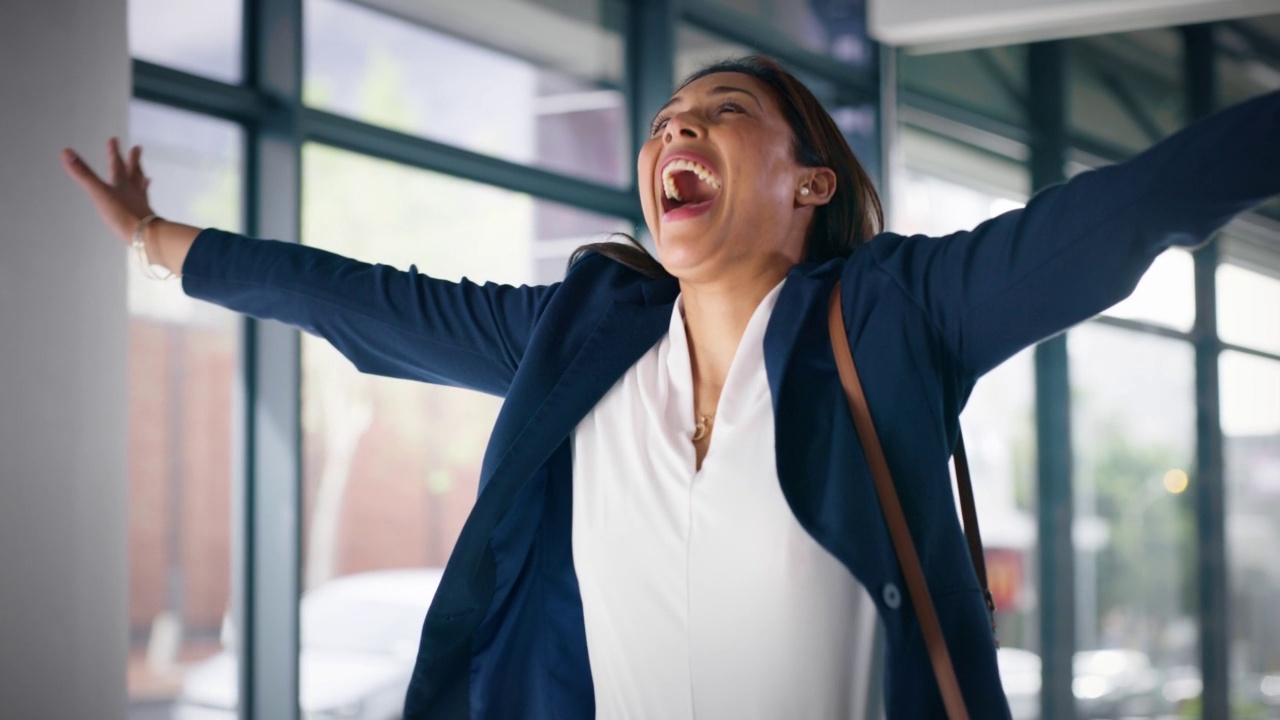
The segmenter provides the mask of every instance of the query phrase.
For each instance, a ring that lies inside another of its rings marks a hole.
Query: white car
[[[1073,667],[1074,676],[1072,686],[1079,718],[1139,717],[1144,718],[1159,717],[1173,712],[1172,704],[1163,698],[1160,676],[1145,653],[1129,649],[1107,649],[1076,652]]]
[[[1041,667],[1041,656],[1027,650],[1009,647],[1000,647],[997,652],[998,669],[1010,708],[1012,720],[1037,720],[1040,716]]]
[[[423,620],[443,573],[439,567],[368,572],[340,577],[304,593],[300,607],[300,704],[304,720],[395,720],[400,718],[415,659]],[[235,720],[238,700],[237,663],[234,653],[225,650],[188,670],[173,712],[173,720]]]

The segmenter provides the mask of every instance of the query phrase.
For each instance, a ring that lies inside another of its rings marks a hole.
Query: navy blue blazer
[[[837,375],[826,325],[826,299],[838,278],[850,343],[971,714],[977,718],[1008,717],[987,615],[954,508],[947,461],[958,433],[958,417],[977,378],[1021,349],[1086,319],[1125,297],[1161,250],[1198,243],[1238,213],[1280,191],[1280,92],[1242,103],[1181,131],[1130,161],[1089,172],[1036,194],[1026,206],[943,238],[882,233],[847,258],[792,269],[767,327],[764,352],[775,414],[777,473],[785,498],[800,524],[868,589],[887,633],[885,697],[890,718],[943,717],[942,705],[912,606],[898,589],[904,585]],[[588,718],[594,715],[593,687],[571,547],[571,431],[599,399],[667,330],[678,286],[674,280],[648,278],[597,254],[578,261],[560,283],[535,288],[448,282],[382,265],[368,265],[313,248],[207,230],[198,235],[182,270],[185,292],[256,317],[277,319],[329,340],[363,372],[466,387],[505,397],[483,462],[480,494],[461,533],[426,618],[405,709],[405,718]]]

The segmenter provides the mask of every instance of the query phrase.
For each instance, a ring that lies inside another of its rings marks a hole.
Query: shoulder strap
[[[969,720],[955,672],[926,582],[869,409],[853,360],[844,324],[840,298],[840,285],[837,281],[830,298],[829,311],[829,325],[832,345],[842,384],[871,473],[890,534],[926,644],[949,720]],[[961,484],[962,508],[971,554],[977,546],[975,563],[985,591],[985,567],[982,563],[980,538],[976,537],[976,515],[973,511],[972,495],[966,463],[963,476],[957,466],[957,475]],[[963,463],[962,445],[958,456]],[[974,533],[967,532],[970,527],[975,529]]]
[[[963,525],[970,555],[982,590],[989,615],[993,636],[996,631],[995,615],[996,607],[989,586],[985,562],[984,545],[981,538],[979,522],[977,517],[970,473],[962,434],[958,436],[953,456],[953,463],[956,474]]]

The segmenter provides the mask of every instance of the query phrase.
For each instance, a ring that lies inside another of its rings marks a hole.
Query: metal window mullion
[[[240,717],[245,720],[296,720],[299,716],[299,599],[301,568],[301,509],[300,341],[298,332],[277,323],[243,319],[243,410],[246,429],[242,468],[241,505],[236,509],[241,537],[234,558],[241,589],[236,593],[240,655]],[[298,242],[300,223],[300,134],[297,129],[301,98],[302,0],[245,0],[245,84],[266,110],[251,124],[246,155],[246,233],[257,236]]]
[[[1272,352],[1254,347],[1236,344],[1223,341],[1219,341],[1217,345],[1220,351],[1232,351],[1237,353],[1244,354],[1274,362],[1280,362],[1280,353]]]
[[[1073,520],[1071,411],[1067,340],[1065,332],[1035,346],[1037,459],[1038,469],[1038,563],[1040,646],[1042,661],[1041,717],[1045,720],[1070,720],[1077,716],[1072,688],[1075,639],[1074,550],[1071,533]],[[1064,46],[1061,40],[1031,44],[1028,51],[1030,167],[1033,192],[1064,180],[1068,146],[1066,127],[1067,107]]]
[[[640,208],[633,187],[619,188],[505,160],[321,110],[300,107],[298,121],[302,141],[314,141],[397,163],[451,175],[599,213],[640,220]],[[232,85],[158,65],[134,60],[134,95],[141,99],[254,126],[272,123],[281,113],[268,95],[252,87]],[[661,86],[660,93],[664,101],[671,88],[669,81]]]
[[[631,2],[626,49],[627,80],[631,123],[632,153],[635,157],[649,137],[650,122],[671,95],[674,77],[674,59],[676,51],[676,25],[682,3],[678,0],[654,0],[646,2]]]
[[[242,124],[257,122],[265,115],[267,108],[261,96],[245,86],[228,84],[198,75],[141,60],[133,59],[132,64],[134,98],[160,103],[192,112],[218,117]]]
[[[251,518],[253,503],[250,495],[251,459],[254,455],[253,421],[250,410],[256,391],[254,379],[256,363],[255,320],[238,315],[240,341],[237,346],[236,374],[231,405],[233,432],[231,447],[230,536],[230,616],[232,620],[235,663],[236,716],[240,720],[250,719],[255,692],[252,640],[256,635],[254,614],[246,611],[254,594],[252,553],[253,537]],[[255,116],[245,129],[242,162],[242,207],[241,230],[251,232],[255,210],[253,186],[253,128],[261,118]],[[249,20],[255,0],[242,0],[241,55],[242,78],[251,64],[252,24]],[[152,70],[134,61],[135,89]],[[164,91],[171,91],[174,84],[156,85]],[[169,93],[165,92],[157,101],[168,101]],[[257,99],[252,88],[244,88]]]
[[[249,438],[245,460],[243,523],[244,539],[241,551],[241,578],[245,585],[242,609],[242,692],[241,717],[246,720],[293,719],[297,717],[299,632],[301,467],[300,458],[300,339],[297,331],[282,324],[245,317],[244,326],[245,421]],[[293,220],[294,230],[261,218],[261,207],[274,202],[286,205],[291,188],[279,183],[284,172],[266,167],[296,154],[286,143],[259,135],[249,145],[251,204],[258,206],[259,218],[248,226],[250,234],[281,239],[296,239],[297,219]]]
[[[1031,143],[1028,130],[973,109],[908,88],[900,88],[899,93],[900,114],[907,125],[936,134],[946,136],[1019,162],[1025,161],[1027,157],[1023,149]],[[1098,165],[1124,161],[1133,156],[1132,152],[1106,141],[1075,133],[1067,133],[1069,152],[1076,152],[1091,160],[1085,164]]]
[[[1173,328],[1145,321],[1131,319],[1105,315],[1101,315],[1093,317],[1089,322],[1093,323],[1185,342],[1192,342],[1194,338],[1194,333],[1180,331]]]
[[[1219,242],[1216,238],[1193,252],[1196,311],[1195,335],[1197,460],[1195,483],[1195,511],[1197,532],[1196,582],[1200,628],[1200,660],[1203,683],[1202,718],[1230,718],[1229,622],[1228,615],[1229,582],[1225,533],[1225,478],[1223,437],[1220,420],[1219,359],[1221,348],[1218,336],[1216,300],[1216,275],[1219,259]],[[1208,25],[1182,27],[1186,97],[1186,119],[1190,124],[1209,115],[1216,109],[1217,97],[1213,27]]]
[[[878,78],[879,94],[877,112],[877,136],[880,163],[880,195],[886,226],[892,221],[896,201],[894,189],[900,179],[895,175],[905,168],[905,158],[900,137],[898,93],[899,89],[899,74],[898,49],[892,46],[875,43],[878,60]]]
[[[627,25],[626,56],[627,97],[631,132],[631,157],[637,157],[643,145],[649,138],[650,123],[658,111],[668,100],[672,91],[676,45],[676,26],[683,0],[647,0],[629,3],[629,13]],[[637,239],[646,237],[638,231],[645,222],[637,212]],[[639,190],[633,183],[630,193],[637,203]]]

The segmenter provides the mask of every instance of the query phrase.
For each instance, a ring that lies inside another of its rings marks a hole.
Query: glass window
[[[951,228],[944,231],[911,230],[933,234],[944,234],[963,227],[970,227],[994,215],[1022,206],[1030,194],[1030,177],[1025,165],[910,126],[900,126],[899,135],[901,150],[907,173],[914,171],[981,194],[985,200],[974,196],[967,200],[958,200],[934,213],[932,223]],[[911,201],[922,189],[904,185],[896,198],[898,206]],[[915,206],[920,209],[912,217],[928,217],[933,200]],[[949,220],[953,213],[960,213],[962,217],[955,220]]]
[[[807,50],[825,55],[859,68],[875,67],[875,45],[868,39],[866,19],[866,0],[826,0],[820,3],[807,0],[713,0],[714,3],[753,16],[766,25]]]
[[[982,377],[977,383],[960,416],[970,466],[975,502],[981,527],[988,582],[996,607],[999,670],[1014,719],[1038,717],[1040,681],[1039,635],[1036,620],[1037,601],[1036,456],[1034,414],[1034,350],[1024,350]]]
[[[1250,18],[1232,23],[1214,24],[1216,73],[1220,95],[1219,100],[1225,106],[1240,102],[1280,87],[1280,65],[1274,53],[1274,44],[1280,36],[1280,14]]]
[[[1266,16],[1257,16],[1226,23],[1215,23],[1212,27],[1214,42],[1215,77],[1218,107],[1227,107],[1275,90],[1280,89],[1280,59],[1275,50],[1280,39],[1280,13]],[[1270,218],[1280,220],[1280,199],[1272,198],[1252,210]]]
[[[1021,207],[1026,200],[1029,179],[1023,166],[973,149],[961,144],[905,127],[899,135],[906,166],[894,190],[893,215],[889,220],[889,228],[897,233],[941,236],[973,228],[990,218]]]
[[[1230,343],[1280,354],[1280,279],[1242,268],[1236,265],[1225,263],[1218,267],[1216,274],[1219,334],[1222,340]]]
[[[436,2],[402,5],[395,16],[342,0],[304,0],[304,99],[308,105],[489,155],[618,186],[628,185],[634,178],[623,84],[625,3],[620,0],[557,2],[478,0],[466,3]]]
[[[1163,28],[1077,39],[1067,41],[1068,123],[1069,131],[1106,142],[1125,151],[1136,153],[1177,130],[1183,124],[1184,98],[1182,87],[1182,40],[1177,30]]]
[[[243,0],[128,0],[128,23],[130,54],[139,59],[230,83],[241,83],[242,77]]]
[[[236,672],[226,669],[235,653],[220,643],[221,624],[230,604],[232,436],[239,420],[232,415],[232,398],[238,376],[239,322],[234,313],[185,297],[178,283],[146,279],[131,252],[123,259],[129,266],[129,413],[128,448],[130,505],[128,514],[130,655],[127,668],[131,718],[155,717],[180,704],[230,708],[224,698],[237,692]],[[130,141],[143,146],[143,167],[151,179],[150,200],[158,213],[190,224],[241,230],[244,133],[236,125],[136,100],[130,106]]]
[[[323,704],[320,678],[309,673],[308,653],[339,645],[352,663],[383,668],[388,657],[406,681],[413,662],[422,618],[444,565],[477,496],[480,464],[501,399],[459,389],[363,375],[325,342],[304,333],[302,348],[304,555],[302,708],[309,712],[337,711]],[[406,268],[411,264],[438,278],[515,283],[551,283],[562,277],[569,254],[582,243],[604,240],[610,232],[633,230],[626,223],[489,186],[312,144],[303,150],[302,237],[307,244],[359,259]],[[351,690],[371,706],[392,697],[402,703],[405,686]],[[343,628],[307,633],[325,624],[316,617],[349,616]]]
[[[899,53],[899,68],[902,86],[905,90],[922,94],[1018,126],[1026,126],[1025,98],[1027,93],[1025,45],[921,55]]]
[[[1026,349],[980,378],[964,407],[961,417],[985,548],[989,585],[996,603],[1000,674],[1015,718],[1035,717],[1039,713],[1040,667],[1037,601],[1036,456],[1034,414],[1034,350]],[[1021,206],[1024,195],[1017,190],[1026,184],[1026,170],[1013,163],[1002,163],[962,145],[904,128],[902,146],[907,166],[894,187],[893,217],[887,218],[890,230],[901,233],[940,236],[975,226],[991,217]]]
[[[1180,249],[1171,249],[1158,256],[1151,267],[1143,276],[1133,294],[1107,310],[1103,314],[1121,318],[1146,321],[1186,332],[1192,329],[1195,319],[1194,268],[1191,253]]]
[[[904,190],[895,206],[896,220],[891,229],[902,234],[921,234],[941,236],[975,227],[986,220],[1022,206],[1022,202],[1009,198],[996,196],[909,168],[903,178]]]
[[[1036,518],[1036,457],[1034,411],[1034,351],[1028,348],[980,378],[960,417],[966,445],[987,562],[989,585],[997,606],[998,637],[1003,648],[1016,648],[1032,652],[1038,648],[1039,638],[1035,620],[1036,577],[1034,573],[1037,541]],[[1014,698],[1015,689],[1006,687],[1012,705],[1026,703],[1028,698]],[[1038,677],[1035,689],[1038,698]]]
[[[865,97],[831,81],[805,73],[797,73],[799,77],[829,112],[833,120],[844,136],[854,154],[875,183],[878,191],[883,192],[879,134],[879,106],[873,99]]]
[[[1188,493],[1195,462],[1195,351],[1190,343],[1087,322],[1069,332],[1074,470],[1077,625],[1078,651],[1075,658],[1073,689],[1082,717],[1161,717],[1187,713],[1199,692],[1186,690],[1198,682],[1198,624],[1195,612],[1195,552],[1194,493]]]
[[[757,52],[753,48],[713,35],[684,23],[677,25],[676,46],[676,53],[673,64],[674,72],[673,87],[698,70],[719,61],[747,56]]]
[[[1275,553],[1280,544],[1280,362],[1229,350],[1220,355],[1221,421],[1223,430],[1226,488],[1226,528],[1230,586],[1230,647],[1232,706],[1235,717],[1262,718],[1280,715],[1280,587],[1280,557]]]

